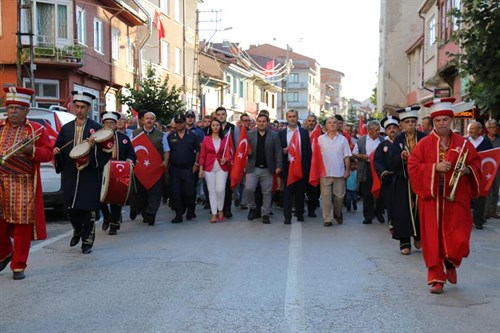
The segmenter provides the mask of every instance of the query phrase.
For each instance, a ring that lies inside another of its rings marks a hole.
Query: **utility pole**
[[[18,21],[17,38],[17,85],[22,87],[22,67],[23,65],[22,52],[25,47],[22,42],[23,42],[23,36],[29,36],[29,45],[28,45],[30,56],[30,72],[29,76],[31,89],[35,90],[35,79],[34,72],[36,68],[36,64],[34,62],[34,41],[32,13],[32,0],[18,0],[17,21]],[[23,31],[22,21],[24,16],[26,18],[27,26],[23,28],[28,31]],[[35,99],[35,93],[31,98],[32,105],[34,105]]]

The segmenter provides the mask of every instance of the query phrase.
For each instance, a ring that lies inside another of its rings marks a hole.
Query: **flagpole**
[[[223,157],[224,157],[226,153],[227,147],[229,140],[226,140],[225,147],[224,145]],[[228,138],[228,135],[232,134],[231,133],[231,127],[226,135],[226,138]]]

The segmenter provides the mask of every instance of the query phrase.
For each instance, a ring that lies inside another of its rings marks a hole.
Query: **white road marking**
[[[289,249],[289,255],[286,290],[285,305],[285,318],[288,324],[289,332],[305,332],[304,290],[303,263],[302,230],[302,223],[298,222],[291,224],[290,242]]]
[[[73,231],[71,230],[67,232],[51,238],[47,239],[36,244],[30,247],[30,253],[33,253],[39,250],[44,247],[49,245],[57,241],[62,239],[73,235]]]

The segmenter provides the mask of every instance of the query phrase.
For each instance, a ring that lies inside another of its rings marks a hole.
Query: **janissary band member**
[[[14,87],[3,88],[6,93],[7,118],[5,122],[0,125],[0,147],[1,151],[0,176],[0,272],[10,263],[14,280],[24,280],[31,240],[41,240],[47,238],[42,190],[40,176],[40,163],[52,160],[52,151],[48,135],[40,124],[27,120],[31,96],[35,92],[30,89]]]
[[[457,284],[457,275],[456,268],[460,266],[462,259],[469,255],[469,242],[473,222],[470,207],[471,197],[478,197],[480,181],[480,158],[471,143],[462,136],[452,132],[451,127],[453,117],[452,104],[455,98],[443,98],[432,101],[424,105],[430,108],[430,112],[434,125],[434,130],[417,144],[410,155],[408,161],[408,170],[412,188],[419,197],[419,212],[423,255],[428,271],[428,283],[431,287],[430,292],[434,294],[441,294],[446,280],[453,284]],[[456,181],[450,183],[450,179],[454,174]],[[464,159],[462,163],[457,163],[460,159]]]
[[[54,149],[56,172],[62,173],[64,200],[65,206],[68,210],[70,220],[74,230],[69,246],[74,247],[82,240],[82,253],[87,254],[91,252],[95,236],[95,220],[99,204],[103,163],[103,151],[95,142],[92,134],[101,129],[101,125],[88,117],[95,96],[86,92],[72,91],[76,119],[64,125],[59,133]],[[69,156],[74,147],[82,143],[85,148],[84,141],[88,143],[88,151],[81,157],[87,161],[83,164]]]
[[[114,134],[113,141],[113,145],[109,153],[105,155],[104,163],[106,163],[110,160],[119,161],[128,161],[131,165],[135,165],[136,157],[134,148],[128,135],[116,129],[118,122],[122,117],[122,114],[115,112],[102,112],[101,116],[104,127],[105,128],[113,130]],[[101,210],[103,213],[103,220],[102,229],[105,231],[109,229],[108,235],[116,235],[118,230],[120,229],[120,225],[122,218],[121,212],[122,208],[120,205],[101,203]]]

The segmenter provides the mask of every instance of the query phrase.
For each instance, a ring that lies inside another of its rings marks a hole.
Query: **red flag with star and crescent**
[[[58,136],[58,132],[53,128],[47,120],[44,120],[44,126],[49,138],[51,147],[54,147],[55,144]],[[54,166],[55,166],[54,156],[51,161]]]
[[[312,139],[312,156],[310,173],[309,178],[309,183],[313,186],[318,186],[321,177],[326,176],[326,171],[322,154],[318,139],[317,137]]]
[[[381,188],[381,181],[375,169],[374,163],[374,159],[375,151],[373,151],[369,156],[370,166],[370,170],[372,177],[373,183],[372,181],[372,186],[371,191],[374,197],[377,198],[379,197]]]
[[[232,158],[234,155],[234,145],[231,133],[232,133],[230,128],[229,130],[225,136],[225,143],[223,153],[223,158],[229,163],[229,167],[231,170],[233,162]]]
[[[480,187],[481,189],[480,196],[487,196],[495,177],[500,163],[500,148],[495,148],[479,152],[478,153],[481,158],[481,180]]]
[[[243,174],[243,172],[246,167],[249,149],[248,138],[246,130],[244,126],[241,129],[235,156],[234,157],[233,164],[230,172],[231,188],[235,188],[241,181]]]
[[[302,164],[300,148],[299,137],[299,130],[297,129],[294,133],[288,146],[289,162],[288,174],[287,181],[287,186],[288,186],[299,180],[303,178]]]
[[[366,126],[364,122],[364,119],[362,115],[359,115],[358,135],[358,137],[365,135],[367,135],[367,130]]]
[[[162,166],[162,158],[146,134],[143,132],[132,139],[132,143],[136,156],[136,164],[134,168],[134,172],[135,176],[146,189],[148,190],[159,180],[165,170]]]

